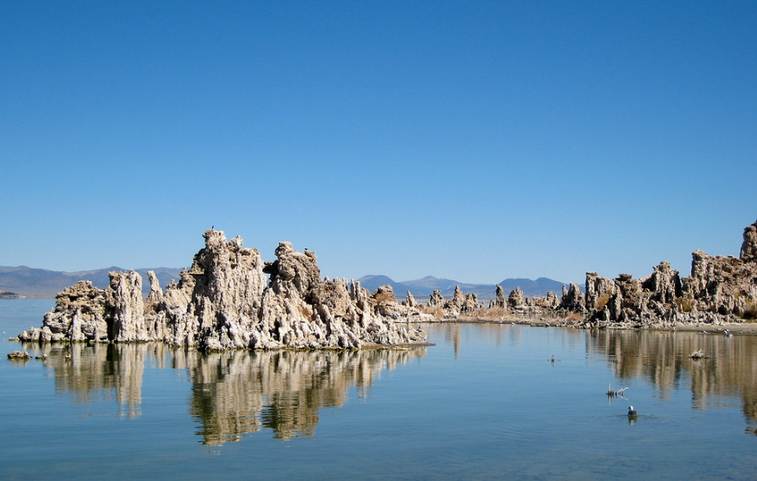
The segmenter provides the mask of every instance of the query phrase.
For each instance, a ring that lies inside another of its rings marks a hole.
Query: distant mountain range
[[[65,272],[19,266],[12,267],[0,266],[0,291],[8,291],[23,296],[37,298],[51,298],[63,289],[80,280],[91,280],[96,287],[105,288],[108,284],[108,272],[125,270],[115,266],[87,271]],[[483,299],[494,297],[495,284],[476,284],[464,283],[454,280],[427,276],[420,279],[398,282],[385,275],[369,275],[359,279],[362,285],[372,292],[382,285],[391,285],[399,298],[403,297],[409,289],[417,297],[428,297],[434,289],[439,289],[445,297],[451,296],[457,284],[466,293],[473,292]],[[542,296],[551,290],[559,295],[564,283],[547,278],[542,277],[537,279],[517,279],[509,278],[499,282],[507,293],[519,286],[527,296]],[[144,279],[143,292],[148,292],[147,271],[154,270],[163,288],[171,281],[179,278],[180,268],[157,267],[137,269]]]
[[[480,299],[494,298],[496,288],[494,284],[476,284],[464,283],[454,280],[427,276],[420,279],[398,282],[385,275],[368,275],[359,279],[362,286],[372,291],[383,285],[391,285],[397,297],[403,297],[409,289],[415,297],[428,297],[434,289],[439,289],[444,297],[450,297],[453,293],[458,284],[464,293],[475,293]],[[498,283],[507,293],[519,286],[527,296],[542,296],[551,291],[560,295],[563,283],[549,278],[541,277],[536,279],[514,278],[507,278]]]
[[[22,296],[38,298],[52,298],[60,291],[80,280],[91,280],[95,286],[102,288],[108,286],[108,272],[125,270],[115,266],[95,270],[72,272],[65,272],[19,266],[12,267],[0,266],[0,291],[10,291]],[[149,291],[149,282],[147,282],[147,270],[154,270],[162,286],[166,285],[173,279],[177,279],[181,269],[159,267],[153,268],[136,269],[144,278],[143,292]]]

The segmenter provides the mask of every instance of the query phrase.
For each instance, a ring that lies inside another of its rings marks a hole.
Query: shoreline
[[[641,330],[671,332],[697,332],[709,334],[723,334],[726,330],[735,335],[757,335],[757,323],[753,322],[712,324],[708,323],[679,323],[672,325],[626,325],[622,324],[616,325],[592,326],[559,318],[519,318],[489,319],[477,317],[470,318],[442,319],[423,322],[412,322],[419,324],[485,324],[516,325],[534,327],[554,327],[593,330],[607,329],[614,330]]]

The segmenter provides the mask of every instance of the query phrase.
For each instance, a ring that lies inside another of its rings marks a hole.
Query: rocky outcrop
[[[31,355],[28,353],[24,351],[13,351],[7,354],[7,358],[10,360],[17,361],[26,361],[30,359]]]
[[[404,302],[404,305],[410,307],[417,307],[417,303],[411,291],[407,290],[406,298]]]
[[[150,288],[146,301],[146,303],[152,306],[156,306],[163,300],[163,295],[158,278],[154,271],[148,271],[148,276]]]
[[[108,337],[117,342],[149,341],[144,316],[144,302],[142,296],[142,279],[139,273],[132,271],[126,272],[109,272],[110,286],[107,292],[106,303],[106,316],[110,321],[108,327]]]
[[[205,246],[195,255],[191,268],[181,273],[180,279],[161,290],[155,275],[150,275],[151,288],[146,300],[141,297],[142,277],[135,271],[110,273],[110,286],[104,290],[96,289],[89,283],[78,283],[57,296],[55,310],[46,315],[41,328],[23,332],[19,337],[22,341],[101,340],[117,342],[161,341],[178,346],[195,346],[205,350],[298,348],[305,349],[330,348],[356,348],[368,345],[395,345],[424,343],[425,335],[420,328],[409,323],[429,318],[413,307],[398,304],[390,287],[382,287],[372,296],[356,282],[322,279],[315,254],[311,251],[297,252],[289,242],[281,242],[275,251],[276,261],[265,263],[256,249],[243,247],[241,237],[227,240],[222,231],[210,230],[204,234]]]
[[[555,292],[549,291],[546,296],[546,306],[553,309],[559,307],[560,303],[556,294]]]
[[[600,276],[595,272],[586,272],[585,289],[585,306],[587,310],[595,310],[602,309],[607,302],[614,291],[615,287],[612,280]]]
[[[652,300],[664,303],[670,303],[682,295],[682,285],[678,271],[673,270],[668,261],[662,261],[659,265],[654,267],[651,275],[643,282],[643,289],[650,291]]]
[[[577,312],[583,312],[585,307],[583,295],[578,285],[572,282],[569,286],[563,286],[563,290],[561,299],[559,303],[560,308],[568,311]]]
[[[480,308],[477,295],[474,293],[470,293],[465,296],[464,302],[461,308],[461,312],[471,312],[475,311]]]
[[[757,261],[757,221],[756,221],[744,229],[743,240],[740,252],[740,260],[747,262],[753,262]]]
[[[691,278],[684,280],[684,299],[691,303],[692,310],[717,313],[724,315],[730,314],[743,315],[753,307],[757,305],[757,259],[746,261],[732,257],[711,256],[697,250],[692,256]]]
[[[428,307],[434,307],[443,306],[445,302],[444,298],[441,294],[440,290],[435,289],[429,298],[428,303]]]
[[[460,309],[463,307],[466,301],[466,297],[463,293],[459,285],[456,285],[454,290],[453,297],[449,303],[449,307]]]
[[[524,292],[519,288],[514,288],[510,293],[508,299],[508,304],[510,308],[516,309],[521,307],[526,304]]]
[[[554,310],[558,308],[560,303],[555,293],[550,291],[544,296],[525,297],[525,305],[530,314],[537,314],[541,311]],[[524,308],[518,308],[522,310]]]
[[[87,339],[98,340],[102,338],[107,340],[108,328],[105,318],[105,290],[95,288],[90,281],[80,281],[59,293],[56,297],[55,308],[44,316],[41,328],[24,331],[19,337],[23,340],[48,342],[69,339]]]
[[[757,244],[757,222],[744,229],[740,258],[709,255],[701,251],[695,251],[692,255],[691,276],[683,279],[666,260],[654,267],[652,273],[644,279],[633,279],[629,274],[622,274],[613,280],[601,277],[594,273],[586,273],[586,305],[589,323],[603,325],[632,325],[637,326],[703,322],[708,323],[737,322],[757,315],[757,259],[754,255]]]
[[[495,297],[492,303],[492,307],[499,308],[503,308],[507,307],[507,301],[506,301],[504,288],[497,283],[495,291]]]

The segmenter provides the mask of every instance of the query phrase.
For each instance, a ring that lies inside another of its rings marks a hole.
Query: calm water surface
[[[0,301],[0,331],[4,331],[0,364],[0,480],[150,479],[223,480],[251,479],[448,480],[473,479],[566,480],[609,479],[757,479],[757,436],[750,431],[757,426],[757,337],[707,335],[695,333],[605,332],[489,325],[437,325],[428,327],[433,347],[404,350],[374,350],[354,352],[260,353],[233,352],[206,356],[155,345],[46,347],[47,359],[17,363],[6,360],[5,353],[20,347],[4,340],[27,326],[37,325],[52,301]],[[607,385],[629,386],[625,399],[607,400]],[[688,360],[688,354],[701,347],[711,357],[701,361]],[[624,413],[632,403],[641,415],[631,424]]]

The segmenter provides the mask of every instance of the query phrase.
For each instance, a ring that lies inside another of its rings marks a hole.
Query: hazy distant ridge
[[[80,280],[91,280],[95,286],[103,288],[108,285],[108,272],[125,270],[115,266],[87,271],[65,272],[19,266],[12,267],[6,266],[0,266],[0,291],[11,291],[29,297],[47,298],[55,296],[58,292]],[[181,269],[175,268],[156,267],[136,269],[143,277],[144,282],[143,289],[146,293],[149,288],[149,282],[147,282],[147,271],[154,270],[162,286],[166,285],[173,279],[177,279]]]
[[[456,285],[460,286],[464,293],[474,292],[481,298],[494,298],[495,284],[476,284],[464,283],[454,280],[427,276],[420,279],[398,282],[385,275],[368,275],[359,279],[362,285],[370,290],[375,290],[378,286],[387,284],[392,286],[397,296],[402,298],[409,289],[417,297],[428,297],[434,289],[439,289],[445,297],[451,296]],[[507,292],[519,286],[527,296],[542,296],[551,291],[559,295],[563,286],[562,282],[543,277],[535,279],[517,278],[508,278],[498,282]]]
[[[10,291],[28,297],[52,297],[60,291],[80,280],[89,280],[102,289],[108,285],[108,272],[125,270],[116,266],[84,271],[66,272],[20,266],[0,266],[0,291]],[[390,284],[399,298],[410,289],[416,297],[426,297],[435,289],[439,289],[444,296],[451,296],[457,284],[465,293],[473,292],[482,298],[490,298],[494,296],[495,284],[477,284],[463,283],[455,280],[428,276],[413,280],[398,282],[385,275],[370,275],[360,278],[361,284],[372,292],[381,285]],[[541,277],[537,279],[505,279],[499,283],[507,292],[519,286],[527,296],[544,295],[549,291],[560,293],[563,283],[552,279]],[[143,291],[147,292],[149,285],[146,272],[154,269],[159,279],[164,288],[170,281],[179,277],[180,268],[157,267],[136,269],[144,279]]]

